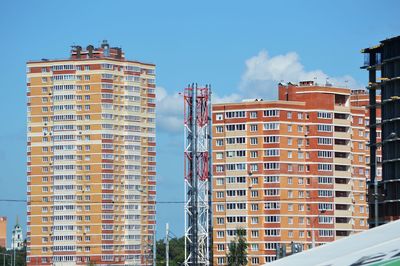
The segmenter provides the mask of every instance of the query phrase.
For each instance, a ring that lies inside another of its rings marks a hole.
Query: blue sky
[[[307,1],[284,0],[280,1],[23,1],[2,1],[0,12],[1,89],[0,120],[0,198],[25,199],[26,187],[26,93],[25,63],[29,60],[45,58],[67,58],[71,44],[79,44],[83,46],[90,44],[98,45],[105,38],[112,45],[121,46],[129,59],[155,63],[157,67],[157,84],[159,88],[158,165],[158,200],[183,200],[183,138],[181,124],[181,100],[177,94],[187,84],[192,82],[212,83],[217,101],[238,100],[247,97],[262,97],[273,100],[277,82],[317,77],[323,83],[328,76],[334,82],[358,88],[366,84],[367,74],[359,69],[363,59],[359,49],[378,43],[382,39],[400,34],[400,21],[398,17],[400,2],[395,0],[367,1],[350,1],[346,0],[328,1],[313,0]],[[163,237],[166,222],[170,222],[172,231],[179,236],[183,233],[183,205],[179,204],[158,205],[158,236]],[[9,230],[17,214],[25,225],[25,206],[20,203],[10,203],[0,202],[0,215],[9,216]]]

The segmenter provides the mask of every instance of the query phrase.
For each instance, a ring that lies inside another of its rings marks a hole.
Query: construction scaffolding
[[[212,265],[212,247],[211,182],[211,131],[211,86],[200,88],[195,83],[184,89],[184,131],[185,137],[184,164],[185,192],[185,266],[199,266]]]

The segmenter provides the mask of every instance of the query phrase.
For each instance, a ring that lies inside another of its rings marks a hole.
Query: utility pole
[[[169,266],[169,225],[170,224],[166,223],[166,252],[165,250],[166,254],[165,253],[166,260],[166,266]]]
[[[14,255],[13,266],[17,265],[16,264],[16,252],[15,245],[13,251]]]

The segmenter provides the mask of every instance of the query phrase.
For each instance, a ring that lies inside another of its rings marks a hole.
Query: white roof
[[[334,266],[361,265],[376,266],[380,265],[391,266],[400,265],[400,220],[399,220],[345,238],[290,256],[278,260],[264,265],[269,266]]]

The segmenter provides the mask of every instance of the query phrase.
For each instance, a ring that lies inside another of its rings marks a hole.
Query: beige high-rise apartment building
[[[106,41],[97,49],[90,44],[85,50],[78,46],[73,47],[68,59],[31,61],[27,63],[28,132],[27,153],[28,164],[27,175],[27,216],[27,265],[85,265],[89,263],[108,265],[152,265],[153,259],[152,249],[156,223],[155,218],[156,174],[155,163],[155,65],[127,60],[121,48],[110,47]]]
[[[365,134],[365,108],[352,105],[350,99],[351,93],[350,89],[316,84],[312,80],[295,84],[279,84],[279,99],[275,101],[251,100],[238,103],[213,104],[213,227],[214,261],[215,265],[226,265],[229,252],[228,244],[235,238],[237,228],[245,229],[248,245],[248,255],[249,265],[261,265],[275,260],[278,246],[282,249],[285,245],[287,253],[291,253],[292,246],[297,249],[307,249],[348,236],[367,229],[368,210],[366,200],[366,174],[367,138]]]

